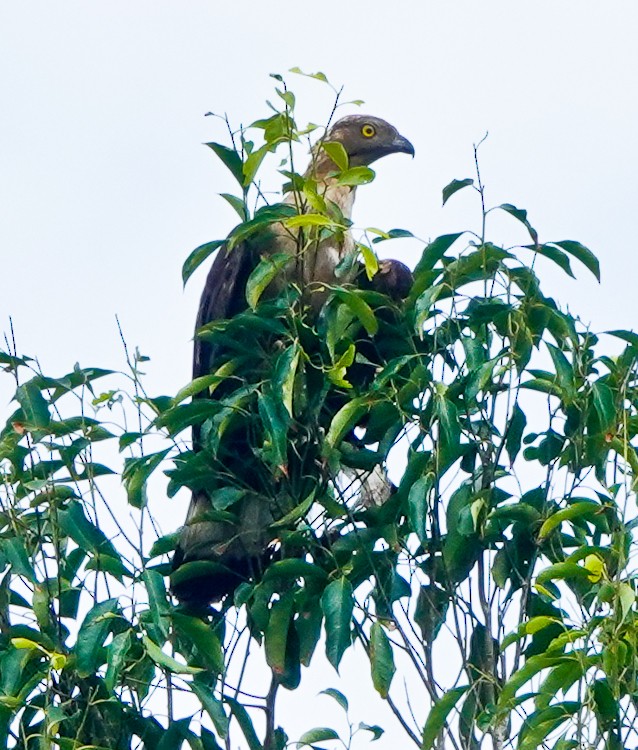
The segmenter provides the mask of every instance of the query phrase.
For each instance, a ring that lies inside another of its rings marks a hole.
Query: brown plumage
[[[241,501],[233,510],[238,516],[238,524],[223,523],[204,517],[213,509],[206,490],[194,491],[185,526],[182,530],[173,563],[172,591],[182,600],[196,605],[219,600],[226,594],[232,592],[239,582],[258,574],[266,548],[276,534],[268,531],[269,525],[284,513],[263,498]],[[212,321],[229,319],[246,309],[246,282],[262,255],[284,253],[291,257],[278,281],[271,283],[270,294],[275,293],[287,283],[293,282],[302,289],[304,302],[317,313],[327,296],[325,285],[354,281],[356,268],[347,276],[336,279],[335,268],[343,258],[354,251],[354,241],[348,232],[301,244],[300,237],[277,222],[268,228],[266,241],[261,235],[259,242],[245,241],[229,250],[225,246],[219,250],[206,280],[197,317],[196,331]],[[356,187],[339,184],[336,165],[322,146],[325,142],[341,143],[347,155],[350,167],[367,166],[385,155],[401,152],[414,155],[414,148],[392,125],[376,117],[357,115],[340,119],[315,147],[305,177],[316,182],[318,195],[329,205],[334,204],[347,221],[351,216]],[[397,261],[383,261],[372,285],[397,298],[406,296],[411,278],[409,269]],[[194,346],[193,379],[216,371],[221,350],[219,345],[196,336]],[[202,450],[199,426],[193,429],[194,451]],[[178,569],[186,563],[199,563],[185,575]],[[283,201],[294,204],[297,199],[296,193],[289,193]]]

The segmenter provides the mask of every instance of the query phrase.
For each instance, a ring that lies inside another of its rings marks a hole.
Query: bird
[[[197,315],[193,355],[193,380],[217,372],[229,343],[222,338],[198,336],[197,332],[212,323],[231,320],[247,311],[246,289],[249,277],[263,258],[283,258],[279,273],[268,285],[266,294],[272,298],[292,284],[299,292],[301,304],[311,319],[316,319],[329,295],[329,286],[354,282],[359,270],[354,263],[345,271],[337,269],[343,260],[356,255],[355,241],[348,230],[324,233],[289,229],[283,221],[274,221],[255,235],[233,245],[229,241],[218,250],[206,279]],[[268,531],[269,524],[286,513],[286,508],[273,508],[272,504],[254,496],[233,506],[236,515],[233,523],[214,511],[209,488],[201,486],[194,489],[185,524],[180,531],[172,565],[171,588],[178,600],[194,607],[220,601],[236,589],[239,583],[255,577],[263,563],[267,548],[276,534]],[[358,180],[343,180],[336,162],[345,151],[348,169],[365,168],[381,158],[394,153],[415,154],[414,147],[394,126],[379,117],[358,114],[339,118],[311,150],[310,163],[304,175],[304,184],[312,186],[315,199],[344,225],[349,227]],[[398,261],[383,260],[371,284],[391,297],[406,297],[412,278],[409,268]],[[284,197],[283,204],[300,213],[311,212],[312,208],[299,202],[299,193],[291,189]],[[193,451],[197,454],[205,451],[201,424],[193,426]],[[193,398],[207,398],[210,394],[204,390]],[[241,444],[235,453],[241,453],[246,447]]]

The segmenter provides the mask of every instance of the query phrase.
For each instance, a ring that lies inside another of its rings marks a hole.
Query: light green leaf
[[[301,227],[330,227],[342,229],[346,229],[346,227],[342,227],[338,224],[328,217],[321,214],[311,213],[301,214],[285,219],[283,223],[285,227],[291,229]]]
[[[564,509],[558,511],[545,520],[539,531],[539,539],[544,539],[563,522],[585,516],[592,516],[602,511],[601,505],[592,501],[577,502]]]
[[[335,141],[324,141],[321,145],[322,148],[340,171],[344,171],[348,169],[349,161],[346,150],[342,143]]]
[[[255,310],[262,295],[268,286],[274,279],[280,275],[285,268],[291,261],[291,256],[284,253],[277,253],[263,258],[250,275],[246,284],[246,299],[251,309]]]
[[[428,715],[423,729],[421,746],[421,750],[431,750],[444,727],[450,713],[455,707],[460,699],[468,689],[468,686],[461,686],[447,691],[432,707]]]
[[[202,668],[193,667],[180,663],[172,657],[164,653],[160,647],[144,635],[142,638],[143,645],[148,655],[155,664],[175,674],[189,674],[193,675],[203,672]]]

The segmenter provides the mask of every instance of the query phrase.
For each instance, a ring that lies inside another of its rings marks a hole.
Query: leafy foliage
[[[407,737],[420,747],[503,745],[515,737],[519,748],[624,747],[635,741],[638,626],[632,563],[638,418],[636,380],[638,336],[629,330],[611,332],[624,348],[615,356],[600,353],[599,339],[543,292],[538,271],[546,261],[571,276],[573,258],[598,278],[599,264],[590,250],[572,239],[541,243],[525,212],[511,204],[496,206],[525,227],[532,244],[509,248],[487,236],[486,196],[479,176],[453,181],[443,190],[443,202],[467,187],[480,197],[480,234],[468,230],[436,238],[424,246],[408,299],[400,302],[366,284],[329,288],[320,316],[307,315],[302,290],[289,287],[275,294],[270,284],[280,270],[276,256],[259,264],[248,282],[246,310],[230,320],[212,322],[198,334],[224,346],[218,370],[172,396],[149,397],[143,390],[138,353],[122,389],[114,372],[79,367],[59,378],[44,376],[31,358],[0,352],[0,363],[16,383],[16,408],[0,434],[1,500],[0,525],[0,744],[9,747],[176,747],[186,741],[192,748],[230,747],[231,720],[250,748],[284,748],[286,733],[268,722],[262,733],[250,707],[241,703],[243,642],[261,643],[274,682],[263,704],[271,718],[277,688],[296,689],[324,634],[326,657],[337,670],[351,645],[361,643],[369,660],[371,684],[391,707]],[[185,282],[212,251],[253,239],[279,221],[307,242],[348,230],[347,223],[295,167],[295,147],[316,129],[295,123],[295,96],[278,77],[279,108],[223,143],[208,144],[236,181],[240,195],[224,195],[241,220],[226,238],[197,247],[184,264]],[[247,508],[268,509],[259,544],[277,540],[279,550],[217,610],[190,613],[173,602],[164,579],[177,534],[156,534],[148,487],[162,470],[168,479],[166,492],[208,490],[214,510],[210,520],[238,529]],[[259,176],[277,150],[287,153],[281,171],[298,200],[260,206]],[[379,267],[370,234],[378,240],[412,236],[408,231],[368,230],[357,245],[366,272],[372,279]],[[350,168],[342,152],[320,138],[343,185],[362,184],[374,176]],[[111,514],[119,475],[136,525],[134,534]],[[340,736],[331,727],[317,727],[300,737],[298,746],[322,747]],[[173,699],[177,684],[193,694],[197,710],[176,719]],[[129,400],[139,418],[135,431],[115,424],[115,412]],[[359,731],[376,740],[382,729],[348,721],[348,748]],[[157,719],[151,702],[159,690],[168,699],[168,724]],[[127,456],[114,471],[96,457],[118,450]],[[194,452],[184,440],[193,425],[200,429],[202,449]],[[403,706],[397,670],[409,681],[412,701]],[[330,688],[325,692],[347,713],[347,697]],[[380,495],[369,488],[380,477],[388,491]],[[209,399],[188,400],[207,387]]]

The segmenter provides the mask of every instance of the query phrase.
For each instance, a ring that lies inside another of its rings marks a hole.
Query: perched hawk
[[[357,268],[337,278],[335,269],[343,259],[354,253],[354,242],[349,232],[335,233],[305,244],[300,241],[300,234],[275,221],[262,233],[257,241],[246,240],[229,249],[225,245],[219,250],[206,280],[197,316],[196,331],[213,321],[229,319],[247,309],[246,284],[251,273],[264,255],[289,256],[282,268],[281,276],[270,284],[268,292],[273,295],[292,282],[302,290],[302,301],[315,316],[327,298],[326,286],[351,282],[356,278]],[[211,503],[208,492],[194,491],[185,526],[182,530],[173,563],[172,591],[183,601],[200,604],[220,600],[226,594],[232,592],[239,582],[255,574],[255,561],[263,557],[265,548],[275,535],[266,533],[275,515],[267,502],[242,503],[236,511],[240,522],[234,526],[210,519]],[[324,144],[341,144],[348,158],[348,168],[366,167],[383,156],[394,153],[415,154],[412,144],[387,122],[373,116],[356,115],[340,118],[312,151],[312,158],[304,178],[316,186],[316,193],[324,204],[332,207],[348,221],[351,215],[357,186],[341,184],[338,167],[331,157],[337,154]],[[410,269],[397,261],[383,261],[373,283],[380,290],[399,299],[406,296],[411,280]],[[214,373],[219,365],[220,346],[196,335],[194,347],[193,378]],[[299,195],[292,190],[283,200],[301,212],[313,209],[297,204]],[[199,563],[193,575],[182,576],[180,567],[188,563]],[[194,451],[201,450],[199,426],[193,429]]]

